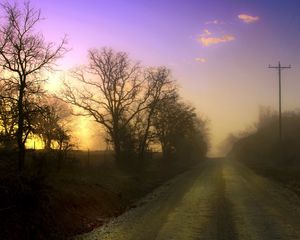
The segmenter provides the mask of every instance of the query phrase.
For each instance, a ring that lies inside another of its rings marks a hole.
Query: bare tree
[[[6,149],[10,149],[13,148],[16,143],[15,140],[16,135],[17,115],[17,108],[16,103],[10,98],[15,94],[13,93],[15,92],[11,91],[1,84],[0,85],[0,146]]]
[[[40,105],[40,110],[36,115],[33,124],[33,134],[39,136],[44,143],[44,148],[47,153],[53,152],[49,156],[53,157],[53,153],[57,154],[57,165],[58,169],[60,169],[64,160],[66,159],[68,153],[74,146],[71,142],[71,110],[67,104],[59,99],[48,96],[44,98],[41,107]]]
[[[20,172],[24,168],[25,154],[25,143],[28,136],[25,127],[26,117],[29,113],[27,107],[36,98],[43,93],[43,80],[41,76],[42,71],[52,69],[54,63],[58,58],[62,57],[66,50],[65,47],[66,41],[65,37],[56,47],[54,43],[46,43],[42,34],[35,31],[35,27],[41,20],[41,12],[31,7],[29,2],[24,3],[23,9],[16,4],[11,4],[7,2],[1,5],[3,13],[2,23],[0,27],[0,65],[4,71],[1,81],[11,89],[17,92],[15,96],[10,97],[17,105],[17,129],[16,136],[18,148],[18,163]]]
[[[131,123],[133,118],[140,112],[147,108],[147,101],[149,94],[144,85],[145,81],[141,74],[141,69],[139,64],[130,62],[127,54],[123,52],[116,52],[111,49],[105,48],[99,50],[95,49],[89,51],[89,64],[86,72],[78,71],[74,73],[75,78],[80,82],[80,89],[76,88],[66,82],[63,93],[65,101],[79,107],[80,111],[76,113],[80,115],[92,116],[95,121],[104,126],[113,144],[117,160],[121,159],[122,152],[128,148],[124,145],[131,136]]]
[[[138,156],[140,160],[144,159],[145,152],[154,136],[153,125],[153,118],[156,111],[161,101],[165,101],[167,99],[173,98],[176,93],[176,87],[173,80],[170,79],[170,70],[164,67],[157,68],[152,68],[146,69],[145,74],[147,94],[149,96],[147,100],[147,108],[137,114],[135,124],[135,129],[138,140]]]
[[[58,99],[54,98],[50,96],[46,96],[40,104],[39,111],[36,115],[33,121],[32,126],[33,130],[33,134],[38,135],[44,143],[44,148],[48,151],[54,148],[62,149],[65,142],[70,140],[68,124],[71,116],[71,110],[68,105],[64,102]]]
[[[154,125],[157,137],[161,145],[164,158],[169,159],[175,156],[176,157],[188,159],[191,158],[194,153],[201,156],[205,155],[208,147],[207,136],[206,121],[198,117],[194,108],[184,103],[179,101],[179,96],[174,94],[173,98],[166,99],[160,102],[155,114],[154,121]]]

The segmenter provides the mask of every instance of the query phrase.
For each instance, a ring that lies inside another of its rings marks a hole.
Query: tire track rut
[[[239,239],[246,240],[289,240],[300,239],[300,202],[296,195],[273,181],[260,176],[238,163],[219,160],[210,160],[199,167],[176,177],[158,189],[141,201],[137,208],[130,210],[107,225],[91,232],[77,237],[74,239],[91,240],[187,240],[235,240]]]

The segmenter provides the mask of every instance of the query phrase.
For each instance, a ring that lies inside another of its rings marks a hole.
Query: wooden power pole
[[[273,66],[269,65],[269,68],[277,69],[278,70],[279,84],[279,137],[280,143],[282,140],[282,112],[281,101],[282,103],[281,98],[281,71],[284,69],[290,69],[291,67],[291,65],[287,66],[281,66],[281,64],[279,60],[278,66]]]

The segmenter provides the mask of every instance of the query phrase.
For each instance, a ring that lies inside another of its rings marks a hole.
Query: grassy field
[[[255,170],[255,172],[259,174],[273,179],[279,182],[285,186],[286,187],[297,193],[298,194],[300,198],[300,164],[297,166],[286,166],[282,167],[278,166],[267,166],[263,164],[259,164],[255,163],[257,164],[246,164],[250,167]]]
[[[73,235],[89,231],[130,208],[134,207],[136,201],[167,180],[192,166],[185,163],[184,160],[179,162],[163,161],[159,153],[152,154],[150,158],[143,163],[143,168],[135,167],[121,168],[114,163],[112,152],[89,152],[75,151],[70,153],[66,161],[62,162],[53,161],[55,153],[46,156],[41,152],[33,152],[29,154],[25,179],[20,183],[6,172],[1,175],[1,197],[0,224],[1,228],[0,239],[65,239]]]
[[[295,192],[300,196],[300,160],[299,143],[295,141],[284,141],[282,144],[274,143],[274,139],[264,138],[260,136],[256,136],[254,135],[240,140],[233,148],[227,157],[234,159],[243,163],[252,169],[257,173],[264,176],[274,179]]]

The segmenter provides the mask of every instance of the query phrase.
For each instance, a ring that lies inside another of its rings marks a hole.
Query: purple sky
[[[277,76],[274,70],[267,69],[268,64],[276,64],[279,60],[284,64],[291,64],[293,68],[284,72],[283,77],[283,108],[287,110],[299,108],[300,104],[299,98],[300,82],[298,78],[300,71],[300,1],[258,0],[218,0],[194,1],[154,0],[150,1],[136,0],[119,1],[111,0],[104,1],[100,0],[65,1],[61,0],[33,0],[33,5],[42,10],[42,14],[46,19],[40,26],[47,40],[58,41],[64,34],[68,35],[71,50],[61,62],[63,69],[67,69],[75,65],[85,63],[88,49],[106,46],[119,50],[128,52],[133,59],[139,60],[145,65],[166,65],[172,69],[174,78],[178,81],[184,98],[195,106],[202,113],[210,119],[210,124],[213,147],[211,153],[217,153],[219,143],[231,132],[236,132],[250,125],[257,119],[258,107],[262,105],[270,106],[277,110]]]

